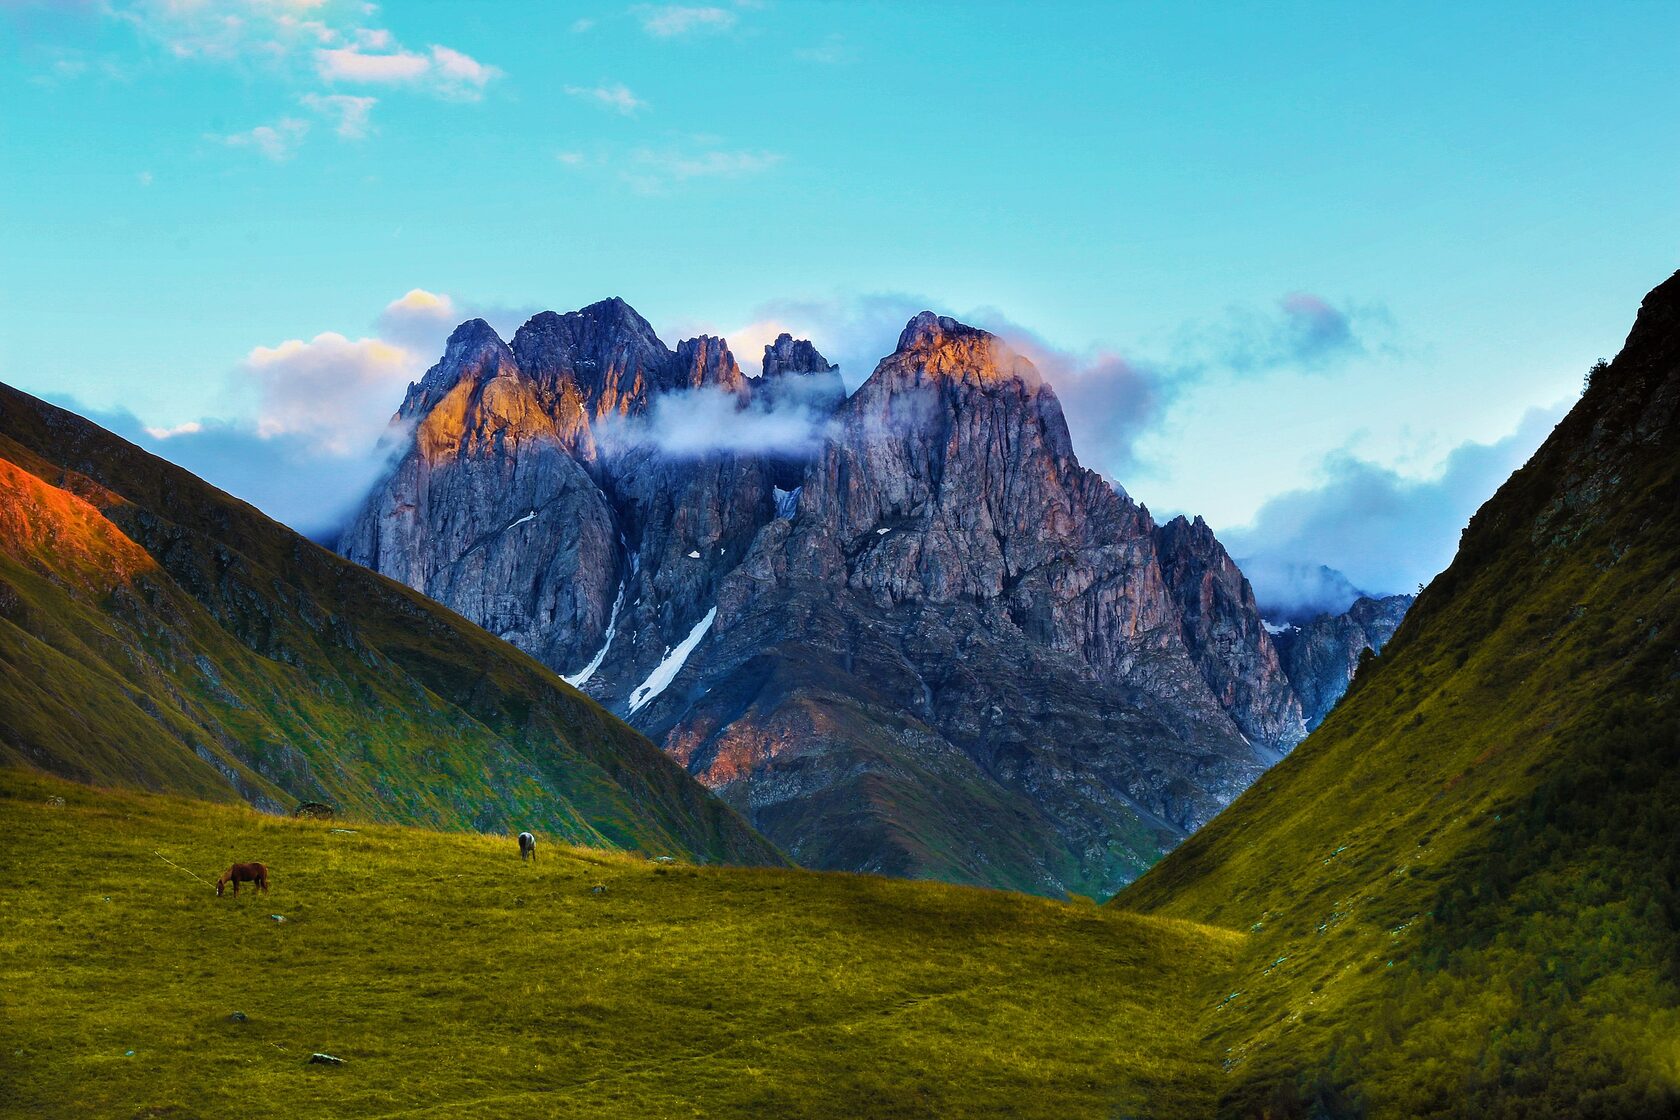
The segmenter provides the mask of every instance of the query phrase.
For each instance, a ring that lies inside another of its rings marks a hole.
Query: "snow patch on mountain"
[[[700,642],[716,618],[717,608],[713,606],[682,642],[668,653],[642,684],[631,693],[628,710],[632,714],[650,702],[666,689],[683,667],[689,655]]]

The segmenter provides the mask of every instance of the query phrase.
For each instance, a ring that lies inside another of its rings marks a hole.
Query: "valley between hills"
[[[1621,354],[1593,371],[1579,403],[1520,471],[1475,515],[1452,565],[1427,587],[1345,696],[1286,757],[1240,781],[1190,764],[1198,798],[1228,782],[1228,805],[1101,907],[1068,887],[1113,880],[1113,852],[1082,866],[1057,827],[1018,866],[1062,877],[1065,899],[784,866],[798,852],[764,838],[752,798],[724,803],[687,766],[546,666],[401,584],[331,554],[80,419],[14,391],[0,394],[0,657],[5,1032],[0,1057],[10,1114],[217,1115],[1664,1116],[1680,1111],[1680,273],[1647,296]],[[785,592],[787,556],[813,557],[858,592],[853,619],[965,635],[984,659],[1025,655],[1015,633],[1038,636],[1050,681],[1080,636],[1109,651],[1102,609],[1173,608],[1149,655],[1102,662],[1097,687],[1132,691],[1122,725],[1153,720],[1138,741],[1217,744],[1234,760],[1245,731],[1280,710],[1241,681],[1275,679],[1273,697],[1305,729],[1258,612],[1243,626],[1201,630],[1221,583],[1222,548],[1186,584],[1172,550],[1129,497],[1060,466],[1053,502],[1129,526],[1124,549],[1084,542],[1090,521],[1061,522],[1076,561],[1026,554],[997,520],[996,554],[848,548],[894,525],[937,537],[962,508],[912,454],[906,490],[859,493],[844,439],[826,445],[836,483],[789,519],[777,514],[774,477],[751,486],[771,503],[738,576],[718,572],[719,619],[759,617],[733,577]],[[899,387],[958,420],[939,444],[960,461],[964,432],[985,448],[1054,444],[1054,400],[973,331],[947,320],[913,322],[861,405],[890,413]],[[215,900],[202,879],[260,851],[276,874],[270,895]],[[1159,576],[1158,595],[1081,597],[1133,584],[1071,577],[1096,561]],[[300,792],[327,789],[344,813],[336,822],[287,820]],[[478,399],[531,392],[517,363],[469,382]],[[975,762],[937,688],[921,723]],[[545,835],[536,865],[521,864],[509,830],[537,814]],[[918,824],[915,782],[893,774],[893,821]],[[661,720],[709,695],[679,672]],[[927,704],[920,689],[882,698],[868,721]],[[1210,701],[1174,717],[1160,707],[1166,685]],[[1028,765],[970,796],[1037,787]],[[1221,676],[1234,663],[1278,667],[1260,678]]]

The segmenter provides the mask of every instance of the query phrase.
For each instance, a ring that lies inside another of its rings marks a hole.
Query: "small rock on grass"
[[[346,1060],[323,1052],[316,1052],[311,1054],[308,1062],[312,1064],[337,1065],[344,1065]]]
[[[248,1021],[248,1016],[243,1011],[235,1011],[228,1016],[228,1021],[236,1023],[242,1023]]]

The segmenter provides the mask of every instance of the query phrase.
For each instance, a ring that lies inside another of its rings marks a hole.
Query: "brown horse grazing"
[[[229,870],[221,875],[216,884],[216,893],[218,897],[223,895],[224,888],[230,881],[233,885],[233,893],[237,897],[240,882],[252,882],[258,890],[268,893],[268,870],[263,863],[234,863]]]

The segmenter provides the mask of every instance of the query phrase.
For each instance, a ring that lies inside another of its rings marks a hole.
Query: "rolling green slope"
[[[334,832],[330,823],[264,817],[243,807],[84,787],[16,770],[0,770],[0,1064],[0,1114],[39,1117],[835,1117],[842,1118],[1207,1116],[1218,1066],[1194,1040],[1200,974],[1227,966],[1238,935],[1182,922],[972,888],[780,869],[715,868],[550,845],[524,865],[509,840],[380,825]],[[204,881],[233,860],[265,860],[273,873],[270,894],[217,898]],[[309,1063],[314,1051],[345,1059],[342,1067]]]
[[[781,862],[778,852],[655,747],[532,659],[404,587],[340,559],[190,475],[69,413],[0,385],[0,763],[22,764],[89,783],[117,783],[287,811],[300,800],[326,801],[353,817],[492,831],[531,827],[571,841],[750,863]]]
[[[1209,993],[1211,1038],[1228,1065],[1220,1111],[1231,1116],[1670,1116],[1680,1114],[1680,273],[1650,294],[1620,356],[1594,371],[1584,396],[1536,455],[1472,519],[1453,565],[1426,588],[1383,656],[1367,666],[1324,725],[1225,812],[1116,899],[1117,906],[1251,931],[1234,974]]]

